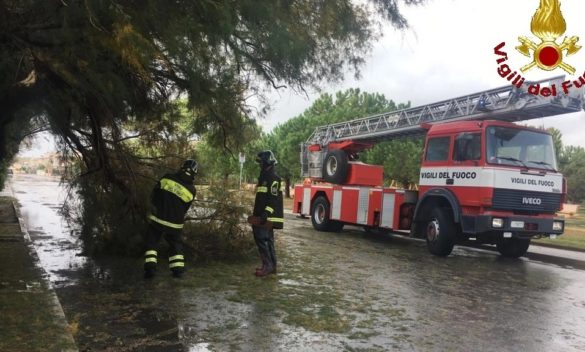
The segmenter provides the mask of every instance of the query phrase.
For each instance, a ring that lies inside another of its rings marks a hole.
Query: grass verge
[[[536,240],[533,242],[536,244],[550,245],[585,251],[585,206],[580,206],[578,212],[574,215],[570,217],[566,217],[565,233],[553,240],[548,238]]]

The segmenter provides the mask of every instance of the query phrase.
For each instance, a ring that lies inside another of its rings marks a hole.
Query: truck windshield
[[[542,133],[521,129],[491,126],[487,128],[487,161],[491,164],[499,164],[550,170],[557,170],[556,161],[553,144],[552,136],[546,133]]]

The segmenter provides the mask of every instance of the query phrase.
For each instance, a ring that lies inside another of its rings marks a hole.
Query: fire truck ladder
[[[387,140],[409,135],[424,134],[423,124],[429,124],[465,120],[485,120],[489,119],[502,120],[513,122],[582,111],[583,107],[583,89],[573,89],[569,94],[565,94],[561,91],[561,86],[565,79],[564,75],[533,82],[525,82],[521,89],[511,84],[506,86],[419,107],[405,109],[339,123],[317,127],[313,133],[301,147],[301,176],[321,178],[322,163],[329,143],[351,140],[367,143]],[[528,86],[538,84],[540,88],[557,86],[557,97],[545,97],[528,93]],[[310,151],[308,147],[319,145],[316,151]]]
[[[581,89],[574,90],[567,96],[562,91],[555,97],[545,97],[529,94],[527,90],[530,84],[540,84],[540,87],[551,87],[554,83],[558,91],[565,80],[564,75],[536,82],[526,82],[522,88],[518,88],[510,84],[506,86],[419,107],[405,109],[339,123],[317,127],[305,144],[327,146],[328,143],[349,140],[369,142],[390,139],[406,135],[425,133],[421,125],[426,123],[430,124],[461,120],[481,120],[492,119],[510,121],[520,121],[580,111],[583,109],[583,93]]]

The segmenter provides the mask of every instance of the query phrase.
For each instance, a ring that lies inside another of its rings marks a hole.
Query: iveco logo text
[[[541,205],[542,203],[542,199],[538,198],[530,198],[524,197],[522,198],[522,202],[523,204],[534,205]]]

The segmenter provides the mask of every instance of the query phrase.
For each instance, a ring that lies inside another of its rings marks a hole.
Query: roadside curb
[[[49,295],[51,302],[51,310],[53,311],[55,320],[54,323],[61,327],[62,331],[62,338],[69,344],[76,347],[74,348],[60,350],[63,352],[77,352],[79,351],[69,327],[64,311],[56,293],[49,279],[49,275],[42,266],[36,250],[27,229],[18,204],[13,194],[12,188],[9,185],[12,196],[12,206],[15,212],[26,248],[27,248],[34,265],[36,266],[41,273],[41,279],[47,287],[46,293]]]
[[[551,248],[570,251],[579,252],[585,253],[585,249],[572,247],[554,244],[543,243],[531,242],[531,246],[537,246]]]

